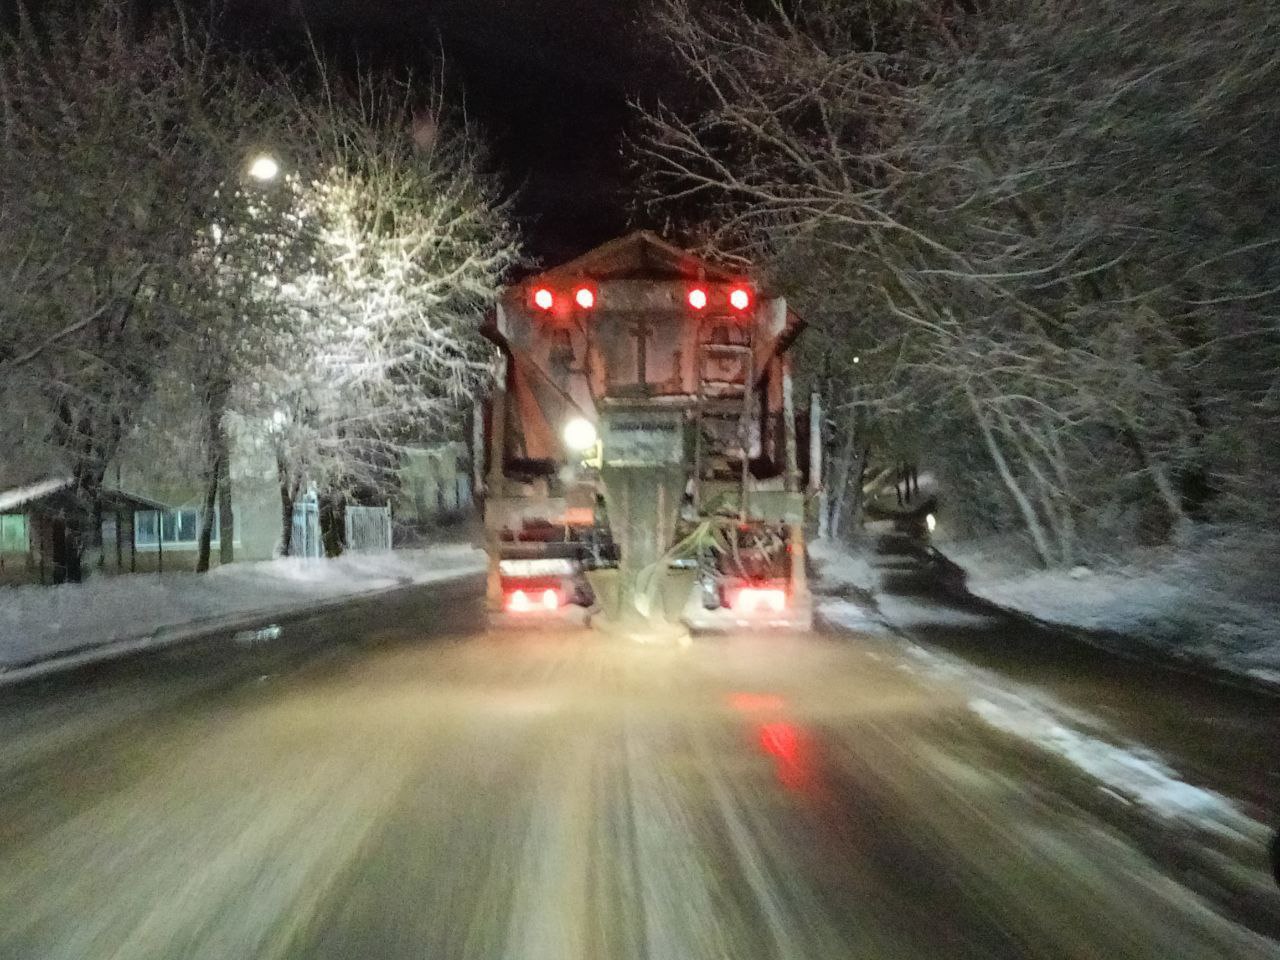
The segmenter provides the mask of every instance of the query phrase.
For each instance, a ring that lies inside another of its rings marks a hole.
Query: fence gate
[[[348,506],[345,511],[346,546],[348,550],[358,552],[383,552],[392,550],[392,533],[391,510],[389,505],[382,507]]]
[[[317,493],[312,488],[294,502],[293,530],[289,554],[296,557],[319,558],[324,555],[324,551],[319,522],[319,505]]]

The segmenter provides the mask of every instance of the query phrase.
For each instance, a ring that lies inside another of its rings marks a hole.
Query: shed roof
[[[81,505],[73,490],[74,478],[65,476],[44,479],[27,485],[0,492],[0,513],[8,513],[33,510],[64,512],[74,509]],[[168,506],[158,501],[118,489],[103,489],[100,494],[103,508],[108,511],[165,510]]]

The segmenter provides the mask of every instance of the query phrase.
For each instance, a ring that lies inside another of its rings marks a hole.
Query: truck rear
[[[789,349],[804,326],[780,297],[771,296],[748,279],[640,232],[621,238],[506,290],[484,329],[503,354],[505,370],[477,421],[477,470],[482,473],[485,538],[489,557],[488,599],[492,609],[530,620],[585,611],[612,624],[678,624],[701,629],[749,625],[808,626],[810,605],[805,573],[805,488],[818,479],[800,464]]]

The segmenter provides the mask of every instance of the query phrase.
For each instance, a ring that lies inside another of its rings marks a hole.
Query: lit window
[[[140,547],[157,547],[161,542],[165,548],[195,548],[198,544],[200,528],[200,510],[193,508],[183,508],[167,511],[140,511],[135,514],[135,530],[136,544]],[[220,541],[220,524],[218,511],[215,507],[210,541],[217,545]]]
[[[26,516],[22,514],[6,514],[0,516],[0,552],[26,552],[28,548],[28,529]]]

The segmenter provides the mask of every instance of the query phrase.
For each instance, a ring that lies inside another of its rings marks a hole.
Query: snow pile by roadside
[[[867,551],[855,551],[830,539],[813,541],[808,548],[810,558],[817,566],[821,581],[830,586],[852,588],[865,594],[875,594],[879,581],[879,575],[873,567]]]
[[[1044,620],[1109,633],[1117,643],[1127,637],[1160,647],[1171,655],[1208,663],[1271,682],[1280,682],[1280,588],[1277,584],[1275,563],[1280,554],[1280,535],[1222,527],[1200,530],[1183,544],[1146,550],[1124,561],[1071,570],[1035,570],[1006,545],[959,545],[943,548],[947,556],[966,570],[968,588],[977,595]]]
[[[444,545],[382,554],[350,554],[331,560],[283,559],[232,564],[204,574],[181,573],[145,574],[100,578],[84,583],[52,587],[30,586],[0,588],[0,670],[77,649],[147,638],[199,622],[213,623],[252,614],[283,614],[322,602],[397,586],[430,582],[474,573],[484,569],[484,554],[467,545]]]
[[[1072,708],[1034,687],[1017,683],[955,655],[919,644],[901,629],[906,623],[935,623],[939,610],[925,601],[881,596],[893,603],[876,614],[862,604],[831,596],[822,600],[818,608],[830,622],[858,634],[893,635],[896,651],[903,656],[902,669],[967,693],[968,709],[989,727],[1025,741],[1079,769],[1120,801],[1137,805],[1166,820],[1195,826],[1217,835],[1257,845],[1265,843],[1269,833],[1267,827],[1251,818],[1226,796],[1189,783],[1161,757],[1138,744],[1119,741],[1095,717]],[[845,573],[857,572],[856,564],[842,567]]]

